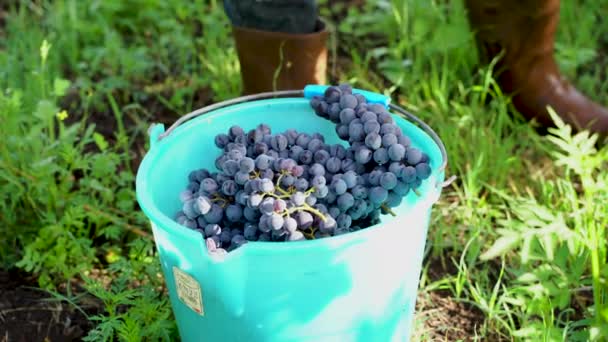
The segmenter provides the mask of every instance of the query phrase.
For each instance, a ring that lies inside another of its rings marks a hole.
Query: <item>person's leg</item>
[[[244,94],[251,94],[276,90],[301,89],[308,84],[324,84],[326,80],[327,51],[326,44],[329,34],[323,22],[318,18],[315,0],[224,0],[225,10],[232,24],[234,38],[240,63]]]
[[[580,129],[587,129],[604,134],[608,133],[608,110],[591,101],[577,90],[561,76],[554,58],[554,39],[559,17],[559,0],[534,0],[526,1],[504,0],[465,0],[470,24],[475,33],[480,53],[486,63],[503,51],[505,53],[497,65],[498,75],[497,79],[503,91],[513,95],[514,106],[528,119],[535,118],[540,123],[546,126],[553,125],[546,107],[551,106],[566,123]]]

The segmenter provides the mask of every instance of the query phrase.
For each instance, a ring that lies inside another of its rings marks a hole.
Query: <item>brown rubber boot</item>
[[[315,32],[308,34],[298,34],[264,31],[233,26],[233,32],[240,64],[244,91],[245,95],[276,90],[286,90],[303,89],[306,84],[325,84],[326,80],[327,60],[327,49],[326,45],[329,34],[323,21],[318,21]]]
[[[503,91],[512,95],[515,108],[528,119],[535,119],[545,127],[553,124],[546,107],[550,106],[567,123],[579,130],[585,129],[605,135],[608,131],[608,110],[590,100],[578,91],[561,76],[554,58],[554,37],[558,23],[560,0],[535,0],[525,1],[503,0],[465,0],[469,21],[475,33],[480,53],[485,63],[504,51],[504,55],[499,59],[497,67],[498,75],[497,80]]]

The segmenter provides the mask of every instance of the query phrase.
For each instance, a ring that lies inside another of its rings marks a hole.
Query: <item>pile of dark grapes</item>
[[[292,129],[273,135],[269,126],[264,123],[247,132],[238,126],[232,126],[226,134],[220,134],[215,137],[215,144],[223,153],[215,160],[216,172],[205,169],[195,170],[189,174],[189,185],[180,195],[183,206],[176,217],[178,223],[192,229],[198,230],[205,236],[208,250],[215,253],[224,253],[237,248],[250,241],[293,241],[334,236],[365,228],[377,223],[382,214],[392,213],[390,208],[397,207],[410,190],[415,191],[431,173],[428,156],[420,150],[411,146],[411,140],[404,135],[384,106],[377,104],[369,104],[363,96],[353,93],[349,84],[328,87],[323,96],[312,97],[310,104],[316,114],[335,123],[338,136],[348,143],[348,147],[338,144],[327,144],[321,133],[308,134]]]

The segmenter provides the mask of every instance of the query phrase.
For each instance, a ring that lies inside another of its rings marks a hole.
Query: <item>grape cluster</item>
[[[399,206],[404,196],[411,190],[416,190],[431,173],[428,155],[411,145],[411,141],[402,131],[386,108],[382,104],[367,103],[366,98],[359,94],[353,94],[352,89],[347,83],[336,86],[328,87],[323,96],[316,96],[311,99],[310,104],[316,114],[331,121],[336,124],[336,132],[341,139],[349,143],[348,153],[353,155],[358,173],[365,181],[363,185],[368,191],[368,201],[376,208],[379,204],[386,212],[389,208]]]
[[[207,249],[214,253],[225,253],[235,249],[250,241],[293,241],[334,236],[358,230],[376,224],[382,214],[391,213],[390,208],[398,206],[409,191],[417,188],[431,173],[428,156],[412,146],[408,137],[404,135],[391,116],[382,105],[367,103],[364,97],[353,93],[349,85],[328,88],[324,95],[312,98],[310,103],[315,113],[336,123],[336,133],[349,144],[326,144],[323,136],[317,133],[309,134],[291,129],[273,135],[270,127],[264,123],[249,131],[235,125],[226,132],[216,136],[214,142],[221,152],[215,161],[216,172],[205,169],[192,171],[188,176],[189,184],[180,195],[182,207],[175,217],[179,224],[201,232],[206,240]]]

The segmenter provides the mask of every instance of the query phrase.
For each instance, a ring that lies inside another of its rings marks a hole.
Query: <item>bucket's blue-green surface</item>
[[[251,242],[220,259],[213,259],[208,255],[201,233],[179,226],[172,218],[180,208],[179,194],[187,185],[187,176],[191,170],[205,167],[214,170],[214,161],[221,151],[214,146],[214,136],[236,124],[248,131],[261,123],[269,124],[275,133],[291,128],[308,133],[318,132],[324,135],[327,143],[345,143],[336,136],[334,124],[315,115],[306,98],[286,98],[248,102],[216,110],[187,122],[152,147],[140,165],[137,176],[137,198],[142,209],[150,219],[179,332],[183,341],[238,342],[311,341],[367,342],[405,341],[409,338],[431,207],[439,197],[444,174],[439,168],[443,161],[438,145],[418,127],[395,115],[396,122],[411,139],[414,145],[429,154],[433,173],[422,185],[419,196],[410,191],[401,206],[394,210],[397,216],[385,216],[379,225],[344,235],[316,240],[292,242]],[[178,286],[182,297],[178,298]]]

